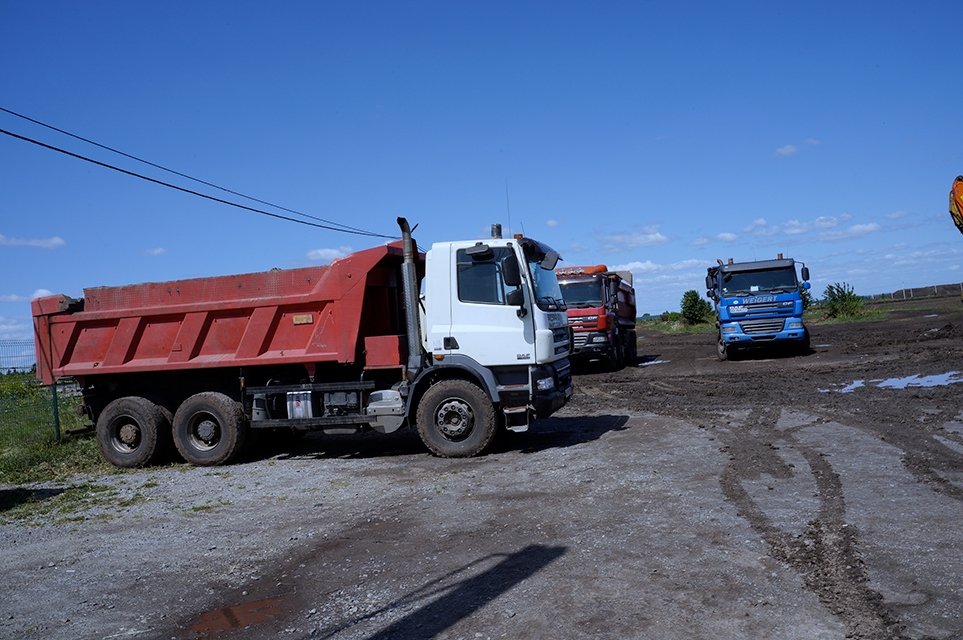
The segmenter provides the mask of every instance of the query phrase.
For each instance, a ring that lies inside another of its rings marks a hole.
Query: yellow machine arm
[[[949,196],[949,211],[956,227],[963,233],[963,176],[958,176],[954,181]]]

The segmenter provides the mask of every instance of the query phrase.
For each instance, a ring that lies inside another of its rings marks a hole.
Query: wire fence
[[[35,376],[34,344],[32,340],[0,340],[0,457],[11,451],[20,450],[34,442],[40,442],[53,440],[59,442],[64,429],[80,428],[82,420],[75,413],[81,399],[78,385],[72,379],[62,379],[55,385],[45,386]]]

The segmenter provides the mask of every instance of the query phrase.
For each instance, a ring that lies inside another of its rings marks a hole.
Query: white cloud
[[[31,319],[26,317],[11,316],[0,316],[0,340],[8,340],[31,339],[33,336],[33,327]]]
[[[742,230],[744,231],[758,237],[762,237],[774,235],[779,232],[779,227],[775,225],[769,225],[764,217],[755,220],[749,225]]]
[[[27,246],[50,249],[63,247],[66,243],[62,238],[58,237],[34,239],[14,238],[7,237],[0,234],[0,245],[11,246]]]
[[[807,144],[812,145],[820,145],[821,141],[817,139],[812,138],[808,138],[806,141]]]
[[[31,300],[38,298],[47,296],[54,295],[53,292],[43,288],[35,290],[31,297]]]
[[[711,263],[704,260],[694,259],[688,259],[669,264],[659,264],[648,260],[644,262],[635,261],[621,265],[611,266],[609,269],[619,271],[631,271],[634,275],[642,277],[689,270],[699,268],[704,268]]]
[[[314,249],[307,251],[307,259],[313,261],[319,261],[325,264],[330,262],[336,259],[344,257],[354,250],[349,246],[341,246],[336,249],[330,248]]]
[[[143,254],[149,256],[158,256],[163,255],[167,253],[167,249],[159,247],[157,248],[147,249],[143,251]]]
[[[560,222],[554,219],[550,219],[546,221],[546,226],[553,228],[558,227],[562,224]]]
[[[796,146],[789,144],[791,145],[786,145],[775,150],[775,155],[786,157],[796,154],[799,150]]]
[[[599,238],[602,253],[609,254],[634,250],[639,248],[668,243],[670,239],[660,233],[658,226],[644,228],[642,232],[636,232],[606,235]]]
[[[694,246],[699,246],[707,244],[713,241],[720,242],[732,242],[738,239],[739,236],[733,233],[727,232],[723,232],[711,237],[701,237],[689,243]]]
[[[828,232],[818,234],[817,238],[822,241],[830,242],[846,240],[861,237],[880,230],[882,228],[876,223],[871,223],[867,224],[863,224],[851,225],[847,230]]]
[[[755,236],[771,236],[781,232],[786,235],[798,235],[817,230],[831,229],[853,218],[850,214],[841,214],[837,216],[820,216],[810,221],[789,220],[781,226],[773,225],[767,225],[765,219],[757,219],[743,230]]]
[[[913,214],[907,211],[896,211],[883,216],[887,219],[893,220],[912,216]]]
[[[25,302],[30,300],[24,296],[13,294],[10,295],[0,295],[0,302]]]

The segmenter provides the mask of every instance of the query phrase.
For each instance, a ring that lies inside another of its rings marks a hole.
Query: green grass
[[[683,319],[673,320],[663,320],[657,316],[651,319],[641,320],[637,320],[636,325],[637,329],[643,329],[647,330],[673,334],[704,333],[714,333],[716,330],[714,322],[703,322],[695,324],[688,324]]]

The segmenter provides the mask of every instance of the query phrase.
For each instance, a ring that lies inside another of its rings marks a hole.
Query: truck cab
[[[611,369],[618,369],[625,365],[634,363],[637,357],[637,335],[635,331],[636,313],[636,298],[630,271],[610,271],[605,265],[558,268],[556,273],[567,310],[568,321],[573,332],[573,347],[572,358],[586,362],[599,362]]]
[[[707,295],[714,303],[717,320],[717,353],[720,360],[727,360],[743,349],[781,344],[791,346],[799,353],[808,353],[810,343],[809,333],[803,321],[803,305],[800,288],[809,290],[809,269],[801,262],[801,282],[797,276],[795,260],[783,258],[781,253],[777,259],[737,263],[730,260],[724,264],[720,259],[718,266],[709,268],[706,279]]]
[[[567,318],[561,292],[553,270],[559,256],[552,249],[534,240],[518,236],[508,239],[494,237],[485,241],[436,242],[426,254],[423,294],[421,298],[423,349],[430,359],[430,366],[423,369],[423,376],[451,376],[456,369],[482,382],[486,392],[500,409],[505,426],[510,430],[524,431],[531,419],[546,417],[565,404],[573,391],[568,360],[570,345]]]

